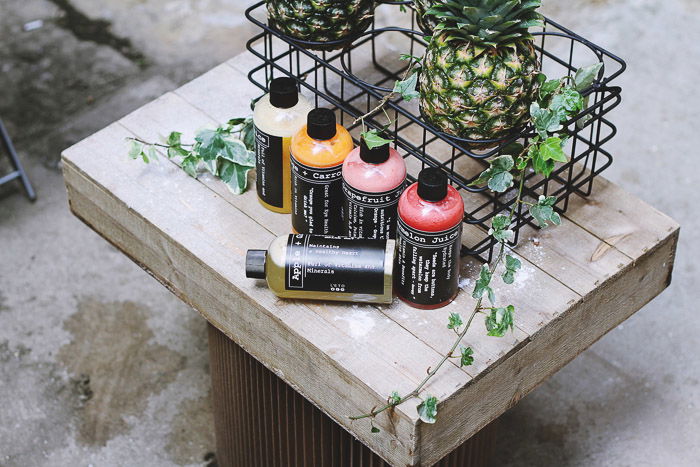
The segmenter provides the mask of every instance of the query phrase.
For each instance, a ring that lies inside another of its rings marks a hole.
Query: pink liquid
[[[391,190],[403,183],[406,177],[406,167],[403,159],[395,149],[391,148],[389,150],[390,154],[389,159],[380,164],[374,164],[363,161],[360,157],[360,147],[357,147],[348,154],[343,164],[342,175],[346,182],[356,189],[372,193],[379,193]]]

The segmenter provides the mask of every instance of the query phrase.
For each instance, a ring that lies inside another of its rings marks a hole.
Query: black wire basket
[[[377,8],[394,9],[389,15],[395,23],[404,22],[411,27],[379,26],[376,17],[370,29],[346,40],[323,44],[300,40],[286,36],[267,24],[265,2],[257,3],[246,10],[246,17],[263,30],[247,42],[247,49],[262,61],[248,73],[250,81],[267,93],[269,80],[279,76],[291,76],[299,82],[303,93],[310,96],[317,107],[328,107],[336,110],[341,124],[357,139],[363,128],[357,118],[375,108],[382,98],[391,92],[395,82],[404,76],[408,63],[399,59],[400,54],[422,55],[426,45],[422,32],[416,30],[415,12],[410,8],[411,1],[379,2]],[[568,163],[558,164],[547,180],[531,171],[525,176],[524,199],[535,200],[541,195],[557,197],[556,212],[565,213],[571,195],[590,196],[596,176],[612,164],[612,156],[603,146],[616,135],[616,128],[605,116],[621,102],[621,87],[609,85],[624,72],[626,65],[623,60],[546,17],[543,28],[533,32],[542,70],[551,78],[574,75],[578,68],[600,62],[604,65],[594,83],[582,93],[588,102],[587,108],[565,124],[569,136],[566,151],[570,158]],[[516,141],[526,143],[535,133],[530,125],[501,140],[477,141],[458,138],[442,132],[422,119],[417,102],[406,102],[398,97],[389,101],[383,110],[363,120],[367,127],[380,129],[392,122],[387,131],[406,160],[410,180],[415,180],[419,171],[428,166],[439,167],[445,171],[452,185],[462,193],[465,204],[464,230],[462,254],[478,256],[485,261],[491,261],[496,240],[488,234],[492,217],[511,209],[516,197],[515,187],[504,193],[495,193],[484,187],[469,186],[488,165],[488,159],[501,154],[503,148]],[[527,224],[538,227],[527,211],[520,203],[515,209],[513,246],[517,244],[521,227]],[[486,145],[492,149],[475,150]]]

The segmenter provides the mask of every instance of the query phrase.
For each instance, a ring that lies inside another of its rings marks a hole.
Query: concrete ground
[[[0,189],[0,466],[73,465],[214,465],[205,322],[161,286],[69,213],[58,161],[61,150],[132,110],[241,51],[253,30],[241,15],[246,0],[0,0],[0,110],[38,192],[39,201],[29,204],[15,184]],[[627,59],[630,69],[620,78],[625,101],[612,117],[621,132],[610,145],[616,161],[605,176],[678,220],[683,227],[673,284],[667,291],[564,368],[504,416],[495,465],[682,466],[700,465],[700,364],[696,357],[700,342],[700,326],[695,316],[700,293],[695,281],[699,216],[695,197],[700,171],[692,166],[698,155],[693,135],[695,114],[700,106],[696,83],[700,51],[700,4],[695,0],[579,0],[545,0],[547,14]],[[36,19],[44,21],[39,29],[28,30]],[[8,167],[0,156],[0,174]]]

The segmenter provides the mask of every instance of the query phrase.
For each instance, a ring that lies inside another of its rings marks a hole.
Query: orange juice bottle
[[[320,108],[309,112],[306,125],[291,139],[292,225],[295,233],[331,235],[342,235],[343,227],[341,212],[343,203],[342,180],[342,164],[354,146],[353,140],[347,130],[337,123],[333,110]]]

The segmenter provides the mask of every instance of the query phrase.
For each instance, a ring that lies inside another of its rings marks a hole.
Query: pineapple
[[[475,140],[497,140],[503,138],[524,124],[529,114],[529,106],[535,99],[538,88],[537,78],[539,65],[529,27],[541,24],[541,16],[536,12],[541,0],[433,0],[425,16],[426,20],[433,18],[438,22],[425,54],[419,82],[421,109],[424,118],[440,130],[456,137]],[[494,147],[498,142],[473,143],[473,149]]]
[[[327,42],[348,39],[365,31],[371,23],[374,15],[374,0],[267,0],[268,23],[284,34],[300,40],[318,42]],[[334,47],[318,46],[310,48],[323,49],[329,49],[343,47],[342,45]]]

